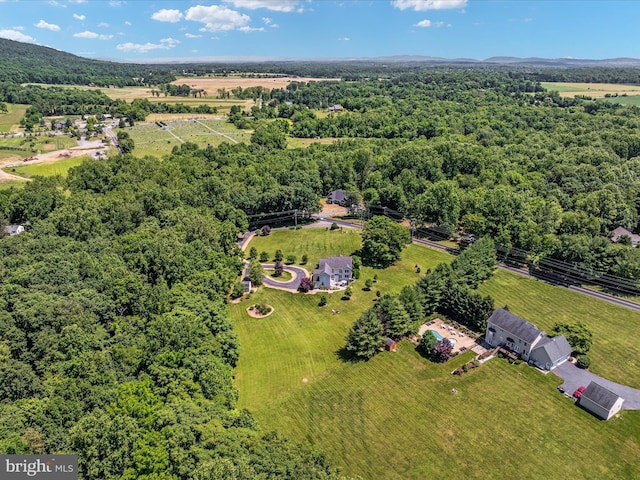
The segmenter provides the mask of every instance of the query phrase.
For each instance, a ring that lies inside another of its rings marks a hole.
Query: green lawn
[[[556,287],[537,280],[499,270],[493,277],[479,288],[480,293],[491,295],[495,300],[496,306],[508,305],[510,311],[534,323],[541,329],[550,331],[556,321],[583,321],[592,331],[595,338],[589,355],[591,359],[591,370],[612,380],[640,389],[640,340],[637,335],[640,330],[640,313],[583,295],[560,287]]]
[[[235,377],[240,394],[239,406],[249,408],[264,429],[275,429],[326,451],[350,475],[358,474],[367,479],[490,478],[526,476],[540,479],[577,477],[634,478],[640,466],[640,412],[626,412],[606,423],[593,418],[555,390],[562,381],[553,375],[545,375],[524,365],[512,366],[497,358],[459,378],[448,373],[473,356],[470,352],[439,366],[423,359],[409,342],[402,341],[397,353],[383,352],[368,362],[346,363],[339,354],[352,321],[373,303],[376,288],[384,293],[397,291],[405,284],[413,284],[417,278],[413,266],[421,265],[422,271],[452,257],[434,250],[412,244],[403,251],[403,259],[394,267],[378,272],[379,280],[370,293],[362,291],[363,281],[374,273],[366,268],[354,287],[352,300],[344,302],[339,294],[327,294],[328,306],[318,307],[319,295],[303,295],[262,288],[251,296],[251,303],[269,303],[276,311],[265,319],[251,319],[246,312],[249,301],[228,307],[240,341],[241,354]],[[573,298],[573,292],[541,284],[555,292],[519,282],[512,273],[500,272],[481,289],[495,296],[497,305],[508,303],[511,310],[524,316],[542,306],[538,316],[525,317],[545,328],[550,328],[541,320],[549,310],[554,316],[569,315],[578,303],[588,303],[583,297]],[[279,247],[284,254],[309,255],[311,268],[320,256],[351,253],[359,247],[359,232],[307,229],[274,231],[270,236],[255,238],[251,244],[272,254]],[[580,307],[579,315],[596,318],[601,312],[622,315],[628,311],[612,311],[598,303]],[[605,362],[600,353],[594,344],[593,363]],[[628,337],[636,328],[627,326]],[[528,311],[519,307],[533,303]]]
[[[11,131],[13,127],[17,127],[19,124],[21,119],[24,115],[29,105],[7,104],[8,113],[4,114],[0,114],[0,133],[6,133]]]
[[[273,269],[264,269],[265,275],[267,275],[272,279],[275,281],[286,282],[290,281],[292,278],[292,274],[286,271],[282,272],[280,277],[276,277],[274,276],[275,270]]]
[[[14,187],[17,188],[21,188],[25,185],[26,181],[14,181],[10,182],[0,182],[0,190],[6,190],[10,189]]]
[[[10,173],[27,177],[40,176],[53,176],[57,175],[66,176],[70,168],[80,165],[85,160],[89,159],[89,157],[77,157],[60,160],[53,163],[45,163],[11,167],[4,169]]]
[[[640,105],[640,95],[630,95],[626,96],[621,96],[605,98],[602,98],[602,100],[613,103],[616,103],[626,105]]]

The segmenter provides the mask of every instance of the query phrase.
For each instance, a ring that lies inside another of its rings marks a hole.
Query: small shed
[[[252,285],[251,281],[247,280],[243,280],[242,283],[244,287],[244,293],[250,293],[251,291]]]
[[[391,352],[396,352],[397,348],[397,342],[391,338],[387,337],[386,339],[385,337],[384,344],[386,349]]]
[[[617,413],[622,407],[624,399],[615,393],[596,382],[592,381],[586,388],[579,400],[579,405],[583,408],[600,418],[607,420]]]

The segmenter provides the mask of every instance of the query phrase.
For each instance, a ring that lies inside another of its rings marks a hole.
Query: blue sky
[[[40,44],[86,57],[131,60],[228,57],[343,58],[406,55],[484,59],[492,56],[601,58],[640,57],[640,1],[488,0],[205,0],[0,0],[0,37]]]

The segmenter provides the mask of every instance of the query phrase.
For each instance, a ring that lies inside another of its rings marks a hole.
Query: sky
[[[523,0],[155,0],[0,0],[0,37],[43,45],[85,57],[128,61],[287,58],[296,59],[350,58],[408,55],[484,59],[496,56],[597,59],[623,57],[640,57],[640,0],[607,1]]]

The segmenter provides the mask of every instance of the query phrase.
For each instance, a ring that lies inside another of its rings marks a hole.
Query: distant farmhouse
[[[322,288],[326,289],[348,284],[351,281],[353,272],[353,266],[352,257],[348,256],[334,256],[320,259],[318,268],[314,270],[312,278],[314,283],[314,288],[318,289]]]
[[[607,420],[617,413],[622,407],[624,399],[596,382],[592,381],[583,392],[579,400],[579,405],[600,418]]]
[[[22,225],[8,225],[3,228],[5,234],[11,236],[17,235],[22,233],[25,231],[25,227]]]
[[[344,206],[345,203],[347,199],[347,196],[345,192],[341,189],[337,189],[329,193],[327,197],[327,203],[330,204],[336,204]]]
[[[618,242],[622,236],[626,236],[630,238],[632,247],[637,247],[638,243],[640,243],[640,235],[634,234],[625,228],[620,226],[616,228],[613,232],[611,239],[612,242]]]
[[[572,349],[563,334],[552,338],[546,336],[545,332],[541,331],[534,325],[504,309],[496,309],[488,320],[485,339],[488,344],[495,347],[502,346],[519,355],[526,361],[544,370],[551,370],[569,359]]]
[[[335,104],[335,105],[329,107],[328,110],[330,112],[334,112],[343,110],[343,106],[339,104]]]

